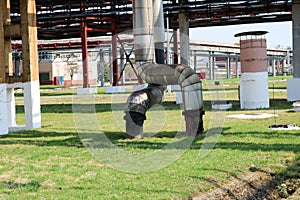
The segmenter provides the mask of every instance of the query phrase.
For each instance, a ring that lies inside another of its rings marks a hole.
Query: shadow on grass
[[[86,113],[92,113],[111,112],[113,107],[113,111],[124,111],[125,107],[125,102],[123,103],[113,103],[115,104],[108,103],[74,104],[69,103],[65,104],[64,103],[58,104],[47,104],[41,105],[41,113],[71,113],[75,112]],[[270,108],[266,109],[257,109],[258,111],[263,110],[275,110],[292,109],[292,105],[284,99],[276,99],[274,100],[270,100]],[[181,106],[174,101],[166,101],[161,104],[166,110],[181,110]],[[240,102],[237,100],[231,100],[230,103],[232,103],[232,109],[229,111],[241,111],[240,106]],[[204,111],[212,111],[212,101],[204,101]],[[16,113],[24,113],[24,106],[20,105],[16,105]],[[75,108],[75,110],[72,109]]]
[[[115,111],[124,111],[125,107],[125,103],[113,103],[115,104],[107,103],[86,104],[67,104],[61,103],[63,104],[47,104],[41,105],[41,113],[71,113],[75,112],[86,113],[90,113],[97,112],[95,113],[106,112],[111,112],[113,107],[114,112]],[[163,102],[161,105],[167,110],[179,110],[181,105],[177,105],[176,102],[166,101],[168,102]],[[21,114],[24,113],[24,106],[20,105],[16,105],[16,112]],[[75,108],[74,110],[72,109]]]
[[[77,133],[71,132],[65,132],[61,133],[55,132],[42,132],[35,130],[29,131],[22,131],[9,133],[9,134],[0,138],[0,145],[5,145],[18,144],[25,145],[48,146],[62,146],[82,148],[84,146],[80,138]],[[129,140],[131,139],[126,139],[125,133],[121,132],[105,132],[106,137],[113,143],[121,147],[131,148],[136,149],[160,149],[169,144],[171,140],[176,134],[176,132],[163,132],[153,136],[151,138],[139,139]],[[251,142],[229,142],[217,142],[214,147],[214,149],[226,149],[230,150],[251,151],[283,151],[299,153],[300,151],[300,145],[293,143],[274,143],[270,144]],[[197,136],[194,141],[190,147],[192,149],[197,149],[204,148],[202,147],[204,136]],[[246,134],[251,134],[255,135],[256,133],[249,132]],[[164,139],[169,138],[167,142]],[[206,146],[210,146],[208,142],[207,144]]]
[[[10,182],[0,182],[0,187],[5,187],[11,189],[26,189],[32,192],[37,191],[41,185],[37,182],[22,183]]]
[[[58,146],[75,147],[80,148],[84,147],[77,133],[67,132],[43,132],[36,130],[26,130],[28,131],[23,131],[11,132],[7,135],[1,137],[0,140],[0,145],[12,145],[16,144],[21,145],[26,145],[47,146]]]

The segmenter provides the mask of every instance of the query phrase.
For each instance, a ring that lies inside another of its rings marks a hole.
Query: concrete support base
[[[241,77],[240,88],[240,105],[241,109],[252,109],[269,108],[269,103],[268,82],[268,76],[267,72],[258,72],[254,73],[242,73]]]
[[[293,78],[291,79],[287,79],[287,101],[296,101],[300,100],[300,88],[299,90],[300,82],[300,78]]]
[[[3,84],[0,90],[2,91],[3,88],[5,88],[5,92],[1,92],[5,95],[1,95],[5,101],[0,101],[1,109],[1,116],[4,118],[5,124],[1,125],[1,130],[4,127],[5,130],[11,131],[26,130],[36,128],[41,128],[41,117],[40,102],[40,98],[39,81],[34,81],[32,82],[21,83],[7,84]],[[24,101],[25,121],[25,125],[17,125],[16,120],[15,98],[14,95],[14,88],[23,88],[24,92]],[[6,114],[4,114],[6,110]]]
[[[105,89],[106,93],[109,94],[120,93],[124,93],[125,91],[125,86],[107,86]]]
[[[94,94],[98,93],[97,92],[97,88],[95,87],[93,88],[77,88],[77,95]]]

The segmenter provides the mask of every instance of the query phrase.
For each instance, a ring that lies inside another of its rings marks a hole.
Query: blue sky
[[[275,47],[278,45],[285,47],[292,47],[292,22],[274,22],[272,23],[266,23],[250,24],[234,25],[226,26],[210,27],[194,28],[190,29],[190,36],[191,40],[211,41],[213,42],[234,43],[240,39],[233,36],[237,33],[248,31],[254,31],[258,30],[263,31],[268,31],[269,33],[265,36],[267,40],[267,47]]]

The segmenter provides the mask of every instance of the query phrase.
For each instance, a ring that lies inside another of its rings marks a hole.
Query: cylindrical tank
[[[241,67],[240,94],[240,105],[241,109],[248,109],[269,108],[268,80],[267,60],[266,39],[262,37],[268,32],[264,31],[255,31],[251,32],[246,32],[240,33],[235,35],[235,37],[241,37],[240,42],[240,53]]]

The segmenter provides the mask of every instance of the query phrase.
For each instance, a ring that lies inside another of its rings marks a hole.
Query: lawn
[[[292,103],[286,101],[285,83],[282,78],[270,79],[270,109],[250,110],[240,110],[237,93],[238,79],[221,82],[221,86],[216,86],[213,81],[204,81],[203,86],[204,90],[203,95],[206,113],[204,119],[207,134],[192,139],[184,137],[184,122],[182,118],[180,105],[175,104],[175,93],[167,93],[161,106],[156,107],[148,112],[145,130],[147,137],[143,139],[126,139],[124,132],[123,113],[124,103],[129,93],[116,95],[104,94],[103,88],[99,88],[99,94],[83,99],[77,97],[72,89],[55,89],[47,87],[42,88],[41,92],[42,128],[33,130],[14,132],[0,138],[0,199],[64,199],[188,199],[227,183],[232,177],[242,177],[254,170],[287,178],[299,179],[300,141],[300,131],[272,131],[267,128],[273,124],[300,124],[300,113],[291,112]],[[278,114],[276,118],[245,120],[222,117],[238,113],[263,113]],[[211,110],[211,103],[217,94],[233,103],[233,108],[225,113]],[[17,118],[19,123],[24,122],[24,110],[22,104],[22,94],[18,94],[17,99]]]

